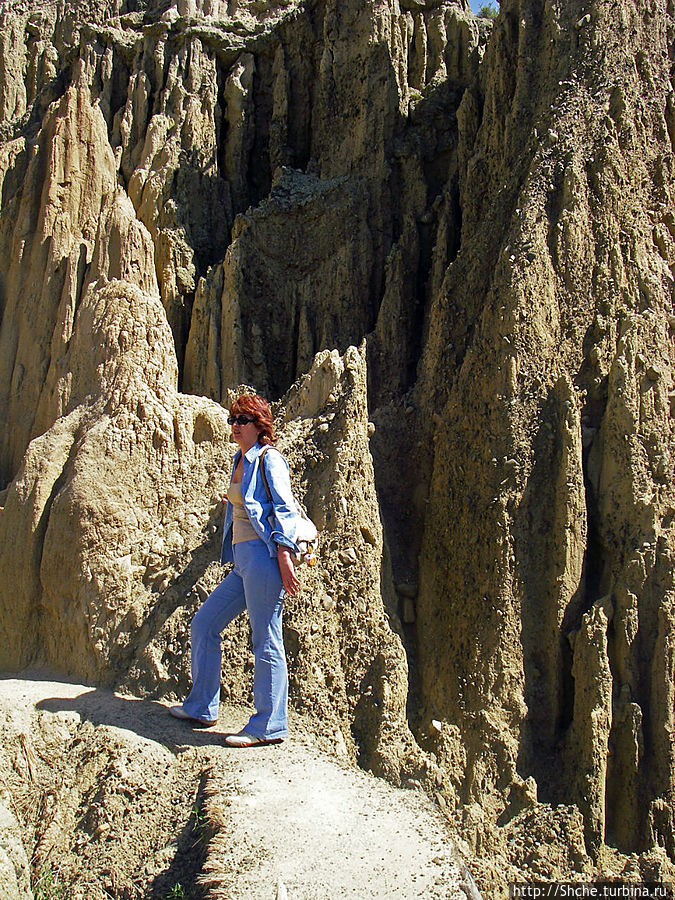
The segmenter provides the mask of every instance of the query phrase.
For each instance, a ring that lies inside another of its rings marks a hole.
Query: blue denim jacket
[[[272,499],[270,503],[260,471],[260,457],[266,446],[256,443],[244,455],[241,488],[242,500],[254,530],[267,546],[271,557],[276,557],[278,543],[297,553],[298,548],[294,540],[296,532],[298,515],[291,487],[288,464],[280,452],[270,447],[264,457],[265,472]],[[226,509],[220,563],[233,562],[232,539],[233,507],[228,499]],[[232,477],[241,457],[241,449],[234,456]]]

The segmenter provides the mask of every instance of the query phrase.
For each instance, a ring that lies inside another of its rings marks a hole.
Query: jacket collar
[[[246,452],[245,457],[248,462],[252,462],[264,450],[266,445],[263,445],[257,442]]]
[[[263,445],[257,442],[243,455],[247,462],[252,462],[260,455],[267,445]],[[241,450],[238,448],[235,454],[234,461],[234,466],[235,468],[241,458]]]

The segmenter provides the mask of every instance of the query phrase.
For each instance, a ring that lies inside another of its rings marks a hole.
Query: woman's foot
[[[176,705],[169,708],[169,714],[178,719],[193,722],[206,727],[211,727],[217,724],[217,720],[205,719],[191,716],[185,712],[182,705]]]
[[[272,738],[272,739],[256,737],[243,730],[237,734],[226,735],[225,744],[230,747],[243,748],[272,744],[277,744],[282,742],[284,738]]]

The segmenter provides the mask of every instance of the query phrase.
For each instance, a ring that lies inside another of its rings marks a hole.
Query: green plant
[[[192,816],[193,820],[192,827],[192,831],[195,837],[195,844],[205,844],[207,839],[207,825],[205,815],[198,803],[194,803],[192,811]]]
[[[477,15],[479,18],[483,18],[492,19],[496,18],[498,14],[498,10],[491,4],[484,5],[479,8]]]
[[[68,890],[66,885],[62,879],[59,871],[53,869],[49,866],[43,866],[38,874],[37,879],[33,885],[33,892],[34,900],[68,900]]]
[[[186,900],[187,896],[185,889],[178,881],[171,889],[166,896],[168,900]]]

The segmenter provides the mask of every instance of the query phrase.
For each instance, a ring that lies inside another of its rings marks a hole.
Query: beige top
[[[227,493],[228,499],[232,504],[233,508],[233,522],[232,541],[233,545],[240,542],[258,539],[258,535],[253,528],[244,506],[241,494],[241,482],[231,482]]]

